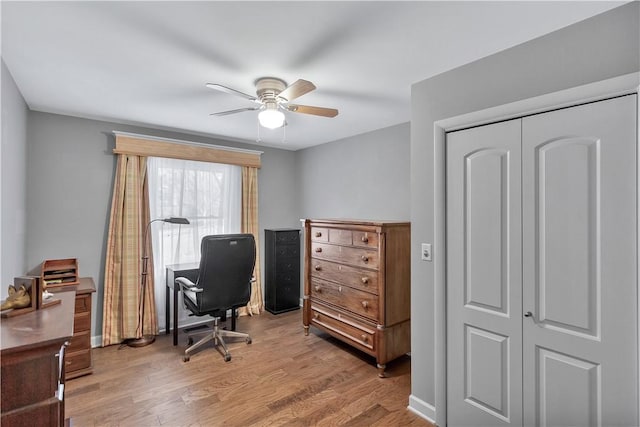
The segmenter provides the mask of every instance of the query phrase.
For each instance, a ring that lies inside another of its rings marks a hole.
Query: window
[[[155,290],[155,296],[159,325],[163,326],[169,313],[164,313],[165,301],[165,265],[200,261],[200,243],[203,236],[212,234],[239,233],[241,226],[241,166],[165,158],[149,157],[147,167],[151,218],[184,217],[188,218],[191,224],[187,225],[176,225],[159,222],[152,223],[149,236],[153,243]],[[179,321],[182,326],[199,320],[191,318],[188,322],[188,313],[179,301]]]

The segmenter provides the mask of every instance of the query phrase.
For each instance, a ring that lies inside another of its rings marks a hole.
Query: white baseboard
[[[429,403],[425,402],[418,398],[413,395],[409,395],[409,404],[408,409],[412,412],[428,421],[436,426],[435,418],[436,420],[436,414],[435,407]]]

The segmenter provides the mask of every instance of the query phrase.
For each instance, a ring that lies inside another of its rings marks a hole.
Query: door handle
[[[532,320],[534,324],[538,325],[538,322],[536,318],[532,312],[531,311],[527,311],[522,315],[526,318],[530,318]]]

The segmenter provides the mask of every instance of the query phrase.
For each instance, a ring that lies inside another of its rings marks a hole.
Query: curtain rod
[[[213,148],[221,150],[244,153],[257,155],[260,156],[265,152],[261,151],[253,150],[224,146],[190,141],[147,135],[128,132],[113,130],[112,133],[117,136],[126,136],[136,138],[167,142],[184,145],[195,146],[206,148]]]

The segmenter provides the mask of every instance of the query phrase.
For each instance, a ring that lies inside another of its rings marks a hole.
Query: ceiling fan
[[[212,116],[223,116],[246,111],[260,110],[258,117],[260,124],[264,127],[271,129],[279,128],[285,124],[285,117],[283,111],[287,111],[326,117],[334,117],[339,114],[337,109],[303,105],[293,104],[289,102],[317,88],[311,81],[299,79],[289,86],[281,79],[270,77],[264,77],[255,81],[256,91],[257,96],[253,96],[219,84],[207,83],[206,87],[242,97],[260,105],[213,113]]]

